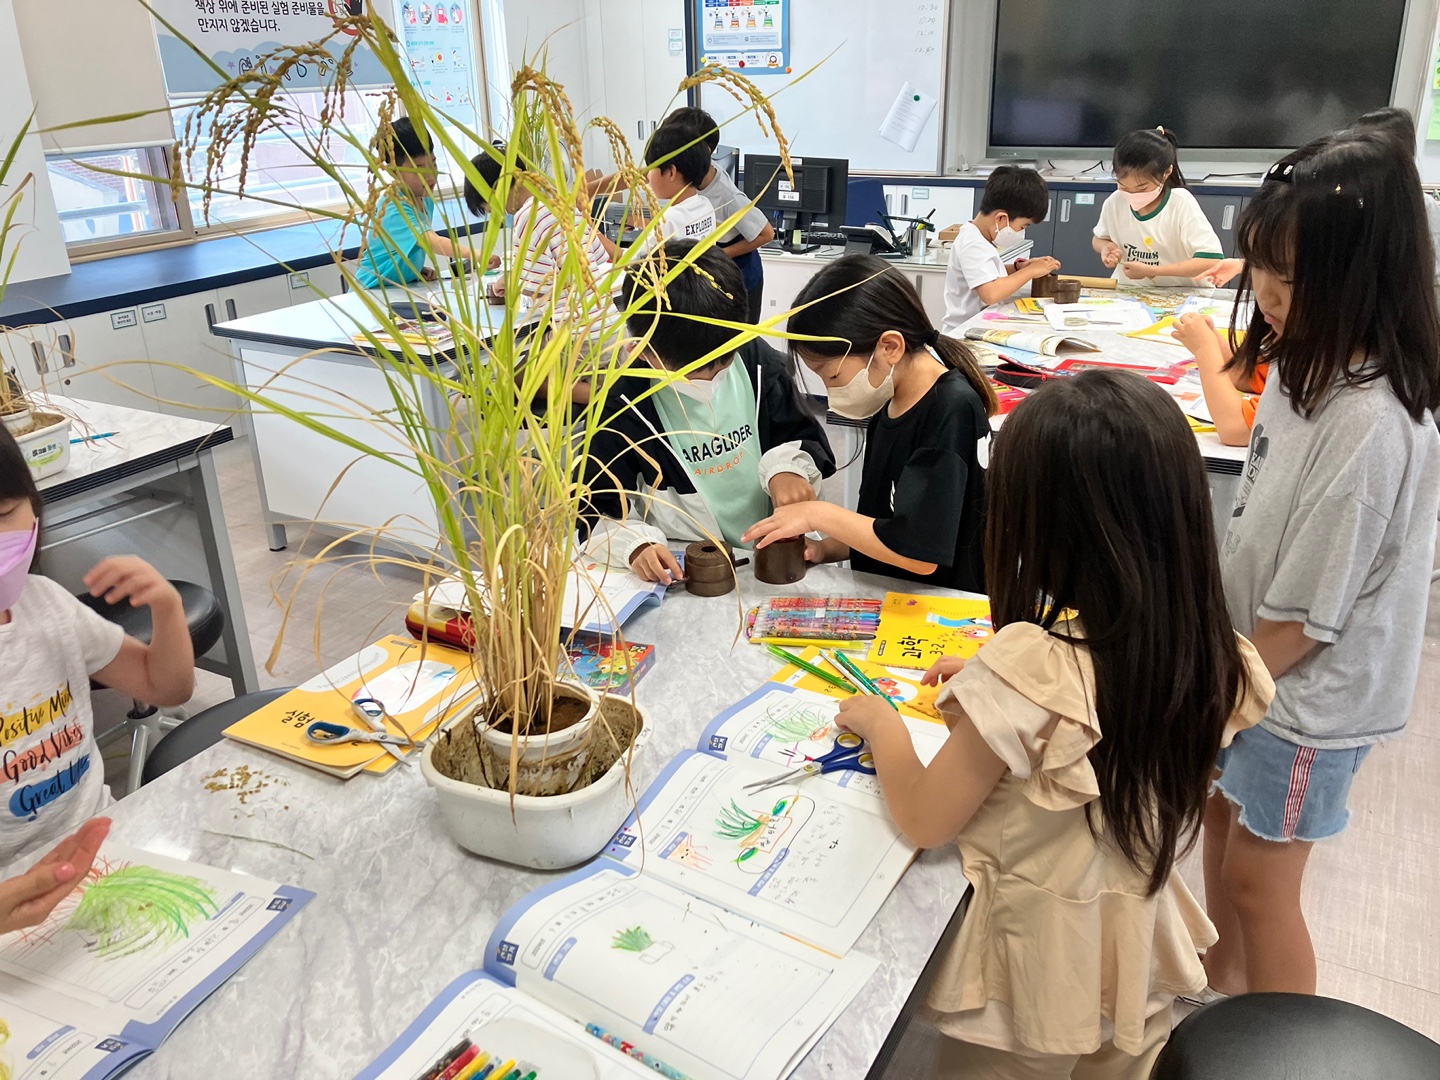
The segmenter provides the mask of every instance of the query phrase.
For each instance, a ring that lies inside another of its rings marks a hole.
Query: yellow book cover
[[[1152,341],[1184,348],[1183,344],[1172,336],[1172,332],[1177,320],[1173,315],[1167,315],[1149,326],[1139,330],[1126,332],[1123,336],[1146,341]]]
[[[317,719],[367,730],[349,703],[357,697],[374,697],[386,705],[388,731],[423,741],[454,709],[473,698],[477,690],[475,662],[471,654],[431,642],[424,644],[409,637],[391,636],[374,643],[227,728],[225,736],[346,779],[363,770],[382,774],[399,763],[378,743],[323,745],[307,739],[306,728]],[[397,747],[406,755],[418,754],[418,748]]]
[[[882,609],[878,632],[867,655],[868,661],[898,668],[926,670],[941,656],[973,656],[992,635],[989,601],[895,593],[887,593]]]
[[[901,713],[914,718],[943,724],[943,718],[936,704],[941,687],[922,686],[914,670],[903,670],[873,663],[864,659],[855,659],[857,666],[887,696],[897,704]],[[787,664],[770,680],[818,693],[841,700],[854,696],[793,665]],[[821,648],[811,647],[796,655],[824,670],[833,670],[820,656]]]

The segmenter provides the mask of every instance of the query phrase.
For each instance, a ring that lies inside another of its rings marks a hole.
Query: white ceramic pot
[[[638,729],[631,753],[624,754],[603,776],[590,786],[569,794],[542,797],[516,795],[513,812],[509,793],[457,781],[441,774],[431,760],[437,741],[430,739],[421,758],[422,775],[436,792],[447,829],[456,842],[471,852],[522,867],[550,870],[580,865],[601,851],[623,824],[633,808],[636,796],[626,781],[627,758],[634,767],[651,732],[643,712],[637,709]],[[473,722],[467,714],[449,721],[444,727]],[[629,698],[616,698],[629,707]]]
[[[16,439],[35,478],[39,479],[64,470],[68,466],[71,455],[71,421],[67,416],[61,418]],[[25,414],[28,423],[31,418],[30,414]]]
[[[27,408],[21,410],[0,415],[0,420],[13,436],[18,436],[20,432],[30,427],[32,420],[32,411]]]
[[[591,688],[577,683],[562,682],[555,685],[555,694],[586,702],[587,710],[581,720],[562,730],[521,737],[519,741],[519,790],[536,795],[549,797],[571,790],[579,780],[589,761],[589,732],[599,709],[599,697]],[[512,734],[486,725],[478,725],[483,742],[498,759],[508,761],[511,753]]]

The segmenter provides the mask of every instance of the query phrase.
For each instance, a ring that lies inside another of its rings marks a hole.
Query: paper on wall
[[[937,100],[915,88],[909,81],[905,81],[890,108],[879,130],[881,137],[898,145],[908,152],[914,150],[927,121],[936,108]]]

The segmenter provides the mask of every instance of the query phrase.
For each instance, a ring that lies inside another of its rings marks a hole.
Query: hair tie
[[[932,347],[937,347],[939,344],[942,336],[939,331],[932,329],[926,341],[927,346]]]

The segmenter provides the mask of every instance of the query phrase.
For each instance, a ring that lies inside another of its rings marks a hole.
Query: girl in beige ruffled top
[[[926,680],[950,679],[939,700],[951,735],[928,768],[920,763],[899,716],[876,697],[845,701],[839,721],[869,740],[888,807],[903,832],[920,847],[958,841],[973,894],[964,924],[929,992],[927,1014],[945,1035],[935,1077],[1146,1077],[1169,1033],[1172,1000],[1206,986],[1197,951],[1215,941],[1213,927],[1172,866],[1195,840],[1217,751],[1231,734],[1262,719],[1274,687],[1252,646],[1231,630],[1221,590],[1208,483],[1192,432],[1172,400],[1156,385],[1124,373],[1095,372],[1041,387],[1007,419],[991,454],[986,554],[995,635],[970,662],[942,658]]]

